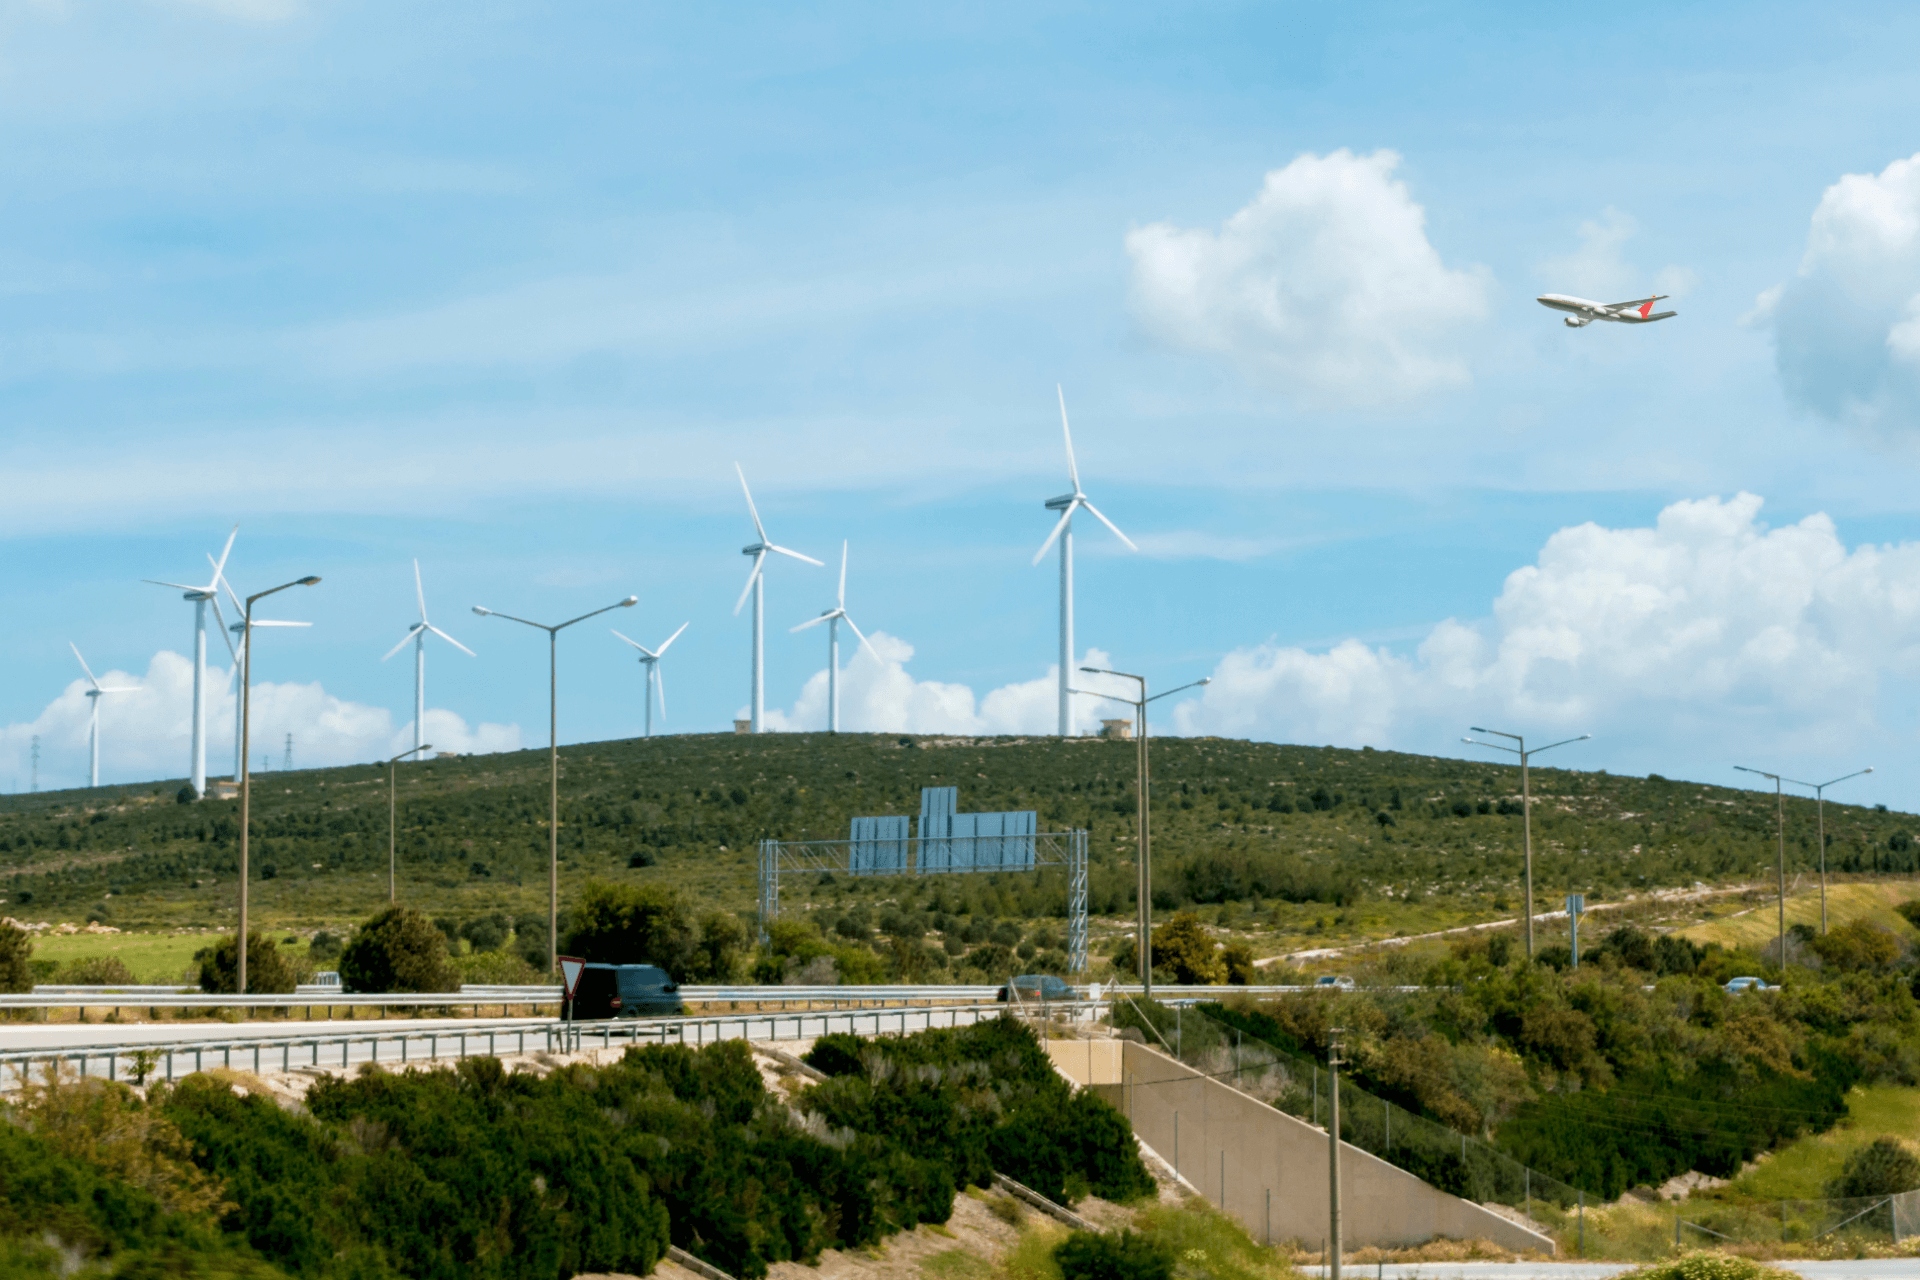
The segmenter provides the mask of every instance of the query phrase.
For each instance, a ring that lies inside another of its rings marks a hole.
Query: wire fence
[[[1894,1243],[1920,1235],[1920,1190],[1863,1198],[1744,1201],[1701,1197],[1651,1202],[1629,1196],[1612,1203],[1523,1164],[1490,1143],[1414,1113],[1355,1084],[1343,1074],[1339,1083],[1340,1139],[1397,1166],[1445,1192],[1490,1207],[1500,1206],[1559,1241],[1563,1250],[1581,1256],[1656,1257],[1676,1246],[1824,1244],[1839,1247]],[[1328,1066],[1274,1045],[1191,1006],[1173,1008],[1125,996],[1113,1004],[1114,1026],[1132,1027],[1185,1064],[1324,1130],[1332,1115]]]

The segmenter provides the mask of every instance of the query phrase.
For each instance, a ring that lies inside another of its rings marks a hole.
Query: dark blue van
[[[572,1016],[578,1020],[629,1018],[680,1014],[685,1010],[677,985],[663,969],[652,965],[587,963],[575,989]]]

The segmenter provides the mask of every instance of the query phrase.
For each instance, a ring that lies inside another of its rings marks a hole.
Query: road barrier
[[[347,1069],[357,1062],[406,1064],[481,1054],[498,1056],[505,1041],[511,1053],[562,1052],[648,1043],[702,1045],[732,1038],[768,1041],[810,1039],[836,1031],[863,1035],[906,1034],[938,1027],[959,1027],[1004,1014],[1008,1007],[998,1004],[926,1005],[857,1009],[734,1013],[725,1015],[580,1022],[515,1020],[474,1022],[452,1027],[410,1028],[403,1025],[384,1030],[325,1035],[261,1036],[217,1040],[183,1039],[31,1049],[0,1053],[0,1089],[19,1087],[37,1068],[74,1069],[83,1077],[176,1079],[182,1059],[191,1059],[193,1072],[215,1065],[253,1070]],[[1046,1011],[1082,1017],[1098,1010],[1090,1001],[1050,1003]]]

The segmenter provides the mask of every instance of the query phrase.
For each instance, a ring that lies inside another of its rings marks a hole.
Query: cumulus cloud
[[[1469,382],[1468,369],[1454,352],[1454,336],[1486,312],[1486,272],[1448,269],[1426,237],[1424,210],[1392,175],[1401,157],[1386,149],[1363,157],[1343,149],[1323,157],[1307,154],[1268,174],[1259,194],[1215,231],[1159,223],[1136,229],[1125,240],[1133,265],[1132,289],[1134,312],[1145,331],[1170,347],[1224,357],[1253,377],[1309,402],[1346,405],[1375,403]]]
[[[1549,539],[1535,563],[1510,574],[1485,623],[1446,621],[1433,628],[1410,657],[1349,640],[1321,653],[1270,644],[1238,650],[1222,661],[1204,695],[1175,709],[1180,732],[1433,750],[1457,739],[1465,726],[1498,717],[1543,733],[1607,732],[1741,750],[1854,748],[1886,736],[1877,711],[1885,680],[1920,675],[1920,544],[1848,549],[1824,514],[1774,529],[1760,521],[1761,498],[1745,494],[1673,503],[1650,528],[1607,529],[1591,523],[1561,530]]]
[[[1772,329],[1779,375],[1791,399],[1827,417],[1869,429],[1902,430],[1920,426],[1920,155],[1891,163],[1881,174],[1847,174],[1825,191],[1812,217],[1806,250],[1795,275],[1761,294],[1748,321]]]
[[[918,680],[905,669],[915,650],[911,644],[878,630],[871,634],[872,649],[858,647],[840,674],[840,723],[843,731],[892,732],[965,735],[1048,734],[1057,731],[1057,663],[1039,678],[995,688],[979,699],[968,685]],[[764,720],[775,731],[824,730],[828,722],[828,674],[824,668],[808,679],[791,710],[768,709]],[[1098,731],[1101,719],[1130,715],[1129,709],[1102,698],[1079,696],[1074,699],[1074,732]],[[1075,687],[1127,693],[1126,682],[1082,673]],[[1111,656],[1100,649],[1088,649],[1081,665],[1111,666]]]
[[[189,771],[193,667],[189,659],[165,649],[155,654],[143,676],[121,671],[99,671],[101,685],[128,690],[101,699],[101,779],[107,783],[185,776]],[[277,770],[284,761],[286,734],[293,734],[295,768],[329,766],[384,758],[412,744],[411,720],[397,726],[388,710],[351,702],[326,693],[320,684],[258,682],[253,686],[252,753],[256,771],[266,756]],[[84,680],[76,679],[33,720],[0,727],[0,777],[23,790],[30,784],[32,739],[40,739],[42,790],[87,785],[89,707]],[[425,736],[438,749],[463,753],[515,750],[522,744],[518,726],[484,723],[473,727],[452,711],[428,709]],[[233,768],[236,701],[226,670],[211,669],[208,709],[208,775],[229,776]]]

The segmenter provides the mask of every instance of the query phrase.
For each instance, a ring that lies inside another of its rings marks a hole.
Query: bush
[[[1857,919],[1832,930],[1829,934],[1808,939],[1807,944],[1824,964],[1843,971],[1881,972],[1899,960],[1904,948],[1899,938],[1889,930],[1866,919]]]
[[[677,983],[693,980],[699,938],[682,895],[659,885],[634,885],[588,882],[569,913],[560,938],[560,951],[591,962],[617,964],[648,963],[664,968]]]
[[[1157,972],[1164,965],[1180,984],[1204,985],[1222,983],[1227,977],[1227,967],[1211,936],[1193,912],[1180,912],[1168,923],[1152,932],[1152,961]]]
[[[364,993],[457,991],[460,976],[449,958],[444,935],[421,913],[410,908],[396,906],[382,910],[360,927],[343,951],[338,968],[346,991]]]
[[[0,923],[0,992],[17,993],[29,992],[34,984],[31,966],[32,938],[28,932],[9,923]]]
[[[1614,1280],[1798,1280],[1795,1273],[1761,1263],[1745,1257],[1702,1251],[1677,1259],[1634,1269],[1617,1275]]]
[[[286,957],[279,953],[275,941],[250,930],[247,942],[247,994],[291,993],[296,986],[298,974]],[[215,994],[232,994],[238,991],[238,944],[235,936],[229,934],[210,947],[196,952],[193,958],[198,964],[198,984],[204,992]]]
[[[134,984],[136,980],[134,975],[122,961],[113,956],[95,956],[80,958],[70,961],[59,970],[55,980],[58,984],[82,986],[121,986]],[[252,959],[250,954],[250,986],[252,982],[251,966]]]
[[[1836,1198],[1885,1196],[1920,1188],[1920,1158],[1909,1145],[1897,1138],[1888,1136],[1879,1138],[1848,1156],[1839,1177],[1827,1185],[1827,1195]]]
[[[1171,1249],[1129,1230],[1114,1233],[1073,1232],[1055,1248],[1053,1256],[1061,1271],[1063,1280],[1170,1280],[1174,1272],[1174,1256]]]
[[[315,932],[308,945],[308,956],[317,964],[323,964],[338,959],[344,950],[341,939],[327,930],[323,929]]]

